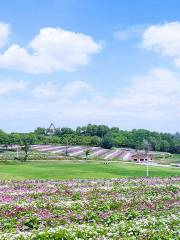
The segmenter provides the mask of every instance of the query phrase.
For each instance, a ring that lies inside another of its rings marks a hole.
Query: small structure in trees
[[[151,148],[151,144],[145,139],[143,140],[144,148],[144,152],[138,152],[138,150],[136,150],[136,153],[131,155],[131,160],[135,161],[136,162],[145,162],[152,161],[153,159],[153,157],[151,153],[150,152]]]
[[[56,129],[53,123],[49,124],[51,125],[46,129],[46,135],[54,135],[56,130]]]

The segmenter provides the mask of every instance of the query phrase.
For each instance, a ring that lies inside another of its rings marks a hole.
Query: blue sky
[[[0,14],[0,108],[1,112],[0,127],[6,131],[30,131],[39,126],[47,127],[52,121],[59,127],[67,126],[74,127],[90,123],[105,124],[112,126],[117,126],[123,129],[144,128],[157,131],[170,132],[180,131],[179,123],[180,117],[180,70],[180,19],[179,14],[180,2],[175,0],[153,0],[149,1],[135,0],[118,1],[100,0],[60,0],[28,1],[16,0],[12,1],[8,0],[1,3]]]

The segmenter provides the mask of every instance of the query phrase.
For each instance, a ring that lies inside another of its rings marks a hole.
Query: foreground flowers
[[[165,179],[155,178],[117,179],[97,180],[82,180],[60,181],[4,181],[0,182],[0,239],[29,239],[33,240],[42,239],[80,239],[92,239],[111,240],[125,239],[129,240],[138,239],[163,239],[172,240],[179,239],[180,232],[178,232],[179,217],[178,212],[178,194],[180,187],[179,183],[180,178],[174,177]]]

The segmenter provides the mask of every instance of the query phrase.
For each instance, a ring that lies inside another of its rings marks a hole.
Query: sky
[[[179,14],[180,0],[153,0],[149,1],[137,0],[49,0],[37,1],[7,0],[1,2],[0,15],[0,128],[7,132],[25,132],[32,131],[39,126],[48,127],[52,121],[56,127],[75,127],[85,125],[89,123],[96,124],[105,124],[111,127],[116,126],[124,130],[128,130],[142,128],[154,131],[175,133],[180,130],[180,18]]]

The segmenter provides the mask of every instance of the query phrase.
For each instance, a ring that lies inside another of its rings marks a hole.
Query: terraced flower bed
[[[67,240],[80,239],[115,240],[124,239],[128,240],[141,239],[152,239],[156,240],[161,239],[174,240],[179,239],[179,226],[178,203],[180,184],[180,178],[176,177],[170,178],[142,178],[126,179],[88,180],[54,181],[0,181],[0,240],[15,239],[32,239],[30,240],[59,239]]]
[[[64,146],[60,145],[55,146],[51,145],[32,145],[31,147],[34,151],[43,153],[45,152],[50,154],[54,154],[65,155],[67,150],[67,155],[70,156],[74,156],[82,158],[85,158],[85,152],[87,149],[87,147],[83,146]],[[131,151],[127,151],[120,149],[115,149],[111,150],[107,149],[104,149],[100,147],[88,147],[88,149],[90,152],[90,154],[88,156],[89,159],[94,158],[99,158],[109,160],[116,159],[127,160],[131,160],[131,156],[136,152],[133,150],[130,152]]]

